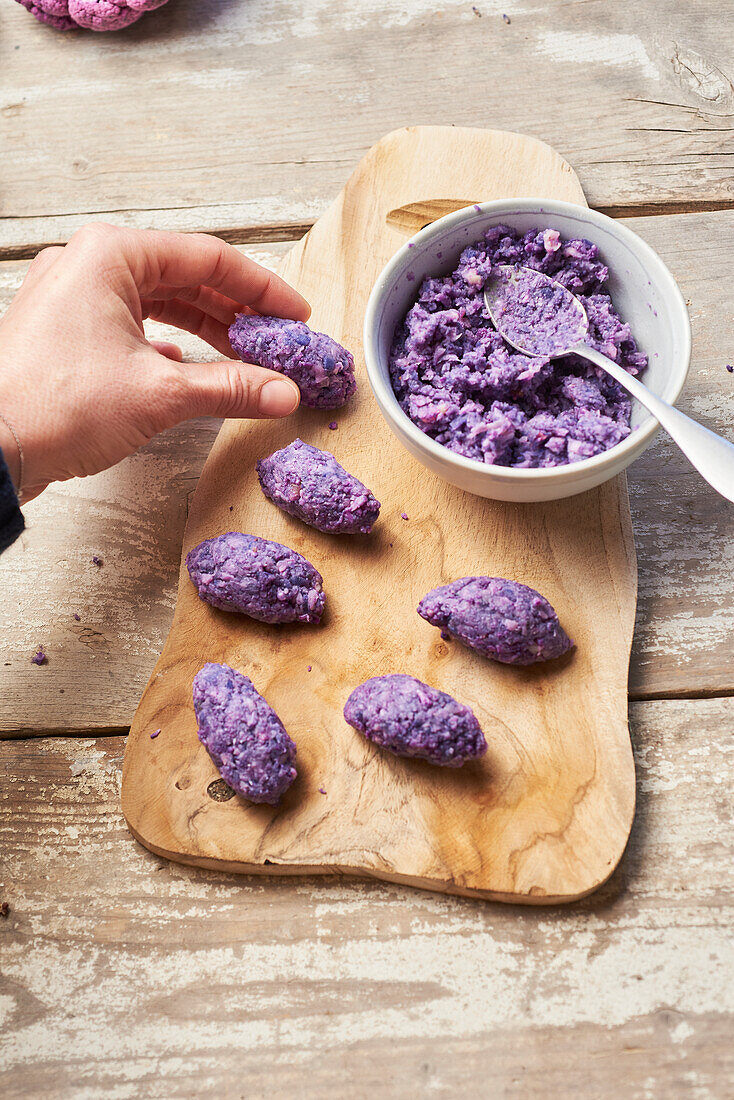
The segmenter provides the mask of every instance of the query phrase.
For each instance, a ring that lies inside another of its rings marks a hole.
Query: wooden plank
[[[312,221],[323,212],[365,150],[391,128],[425,121],[523,131],[551,143],[577,169],[590,205],[632,211],[682,203],[701,208],[733,204],[734,145],[732,141],[734,8],[711,1],[664,0],[656,5],[621,2],[512,4],[509,24],[502,19],[507,0],[447,0],[439,6],[432,0],[304,0],[286,5],[177,0],[120,35],[58,34],[38,24],[16,4],[4,3],[0,15],[0,148],[4,149],[0,247],[6,256],[25,254],[29,245],[66,240],[74,228],[96,214],[141,227],[214,229],[246,242],[253,226],[276,232]]]
[[[326,607],[322,629],[271,629],[241,616],[224,615],[202,601],[183,568],[171,630],[134,718],[125,760],[122,808],[134,835],[151,850],[192,863],[258,870],[274,863],[291,869],[350,870],[417,886],[534,904],[576,900],[606,881],[624,851],[634,812],[634,771],[627,724],[627,681],[636,603],[636,566],[626,485],[622,477],[572,499],[524,508],[463,493],[410,460],[376,411],[362,356],[356,355],[357,394],[337,413],[301,407],[286,424],[227,422],[218,437],[191,503],[183,552],[228,529],[252,531],[296,549],[323,572]],[[312,324],[348,347],[358,346],[369,291],[399,240],[388,214],[416,193],[454,197],[455,183],[491,197],[542,193],[563,201],[584,202],[578,179],[559,156],[540,142],[502,132],[423,126],[391,135],[369,150],[330,209],[285,259],[281,271],[313,304]],[[205,660],[222,662],[251,676],[298,746],[298,780],[278,808],[212,800],[208,787],[219,775],[197,737],[190,685]],[[511,670],[445,643],[414,611],[421,597],[438,584],[476,573],[524,579],[546,594],[577,643],[573,655],[549,669]],[[343,707],[352,689],[375,675],[406,672],[467,704],[494,745],[482,760],[457,772],[379,754],[344,722]],[[272,506],[260,491],[255,468],[257,460],[296,436],[335,453],[377,493],[383,508],[373,537],[338,539],[306,526]],[[464,823],[459,836],[454,828],[458,806]],[[458,256],[471,237],[449,246]]]
[[[165,433],[132,458],[98,477],[54,486],[26,508],[29,529],[18,545],[0,558],[0,631],[4,652],[0,664],[0,736],[127,728],[167,633],[175,600],[179,555],[188,502],[219,426],[215,420],[198,420]],[[734,547],[733,511],[706,486],[672,445],[662,435],[628,472],[639,572],[639,602],[629,690],[635,697],[734,692],[730,644],[732,605],[730,578]],[[694,337],[692,371],[679,406],[734,439],[734,380],[724,367],[734,359],[729,335],[734,329],[734,277],[729,266],[728,245],[734,231],[734,213],[638,218],[628,223],[658,250],[676,275],[690,308]],[[27,267],[25,262],[0,264],[0,309],[6,306]],[[243,250],[263,263],[276,264],[288,246]],[[205,346],[185,335],[174,334],[190,357],[206,358]],[[38,644],[49,652],[49,665],[38,668],[29,662]],[[151,324],[151,335],[171,338],[173,330]],[[95,553],[107,562],[100,572],[90,562]]]
[[[1,920],[0,1088],[7,1097],[262,1097],[342,1097],[346,1079],[354,1096],[483,1095],[490,1077],[493,1097],[618,1097],[621,1079],[628,1100],[677,1096],[723,1097],[734,1070],[731,1032],[734,1009],[732,915],[734,867],[729,798],[734,776],[731,736],[734,700],[633,703],[630,715],[638,767],[638,812],[626,856],[613,878],[592,897],[564,909],[538,910],[433,895],[390,884],[332,879],[243,878],[166,863],[141,848],[128,836],[118,807],[123,739],[19,741],[0,744],[0,846],[8,920]]]

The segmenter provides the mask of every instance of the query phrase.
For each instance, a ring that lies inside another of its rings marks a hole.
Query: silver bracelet
[[[19,436],[11,423],[0,413],[0,421],[7,427],[14,439],[17,446],[19,457],[19,482],[17,488],[17,494],[19,501],[22,499],[22,491],[24,468],[24,451]]]

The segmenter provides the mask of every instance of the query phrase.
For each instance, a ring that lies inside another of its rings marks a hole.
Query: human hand
[[[164,429],[199,415],[245,418],[285,417],[300,403],[297,386],[283,375],[228,358],[205,363],[184,363],[178,346],[147,341],[142,322],[148,317],[196,334],[224,356],[231,354],[227,331],[237,312],[254,312],[306,321],[311,311],[303,298],[285,282],[217,238],[205,235],[130,230],[94,223],[76,232],[65,247],[46,248],[33,260],[23,284],[0,322],[0,447],[24,502],[33,498],[52,482],[94,474],[117,463]],[[21,486],[19,443],[23,454]]]

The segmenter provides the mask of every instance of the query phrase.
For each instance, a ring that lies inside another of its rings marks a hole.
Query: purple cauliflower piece
[[[266,496],[284,511],[314,528],[327,533],[369,533],[379,515],[380,503],[362,483],[342,467],[332,454],[312,446],[297,438],[289,445],[257,463],[257,471],[261,487]]]
[[[406,674],[395,674],[372,678],[355,688],[344,707],[345,720],[373,743],[399,756],[418,757],[440,766],[459,767],[467,760],[484,755],[487,747],[482,730],[472,711],[449,695]]]
[[[243,361],[282,373],[294,381],[300,390],[302,403],[309,407],[330,409],[342,406],[357,391],[352,354],[326,334],[314,332],[305,323],[286,319],[240,314],[229,329],[229,338],[233,350]]]
[[[276,714],[254,687],[251,679],[226,665],[208,663],[197,673],[193,683],[193,698],[200,740],[227,784],[240,795],[251,802],[276,805],[296,777],[296,747]]]
[[[481,576],[462,578],[428,593],[419,604],[418,613],[430,623],[490,659],[509,664],[527,665],[556,658],[569,651],[573,643],[561,626],[553,606],[539,593],[526,585],[500,578]]]
[[[276,542],[237,532],[229,532],[202,542],[186,555],[186,565],[200,598],[221,610],[238,612],[265,623],[305,622],[319,623],[325,600],[321,575],[306,559],[296,552]]]
[[[146,12],[162,6],[168,0],[17,0],[40,21],[61,30],[66,30],[80,27],[97,31],[113,31],[122,29],[137,21]]]

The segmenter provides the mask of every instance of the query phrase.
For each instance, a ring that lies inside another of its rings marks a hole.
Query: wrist
[[[4,417],[0,408],[0,447],[18,498],[20,499],[22,490],[23,464],[22,444],[11,425]]]

